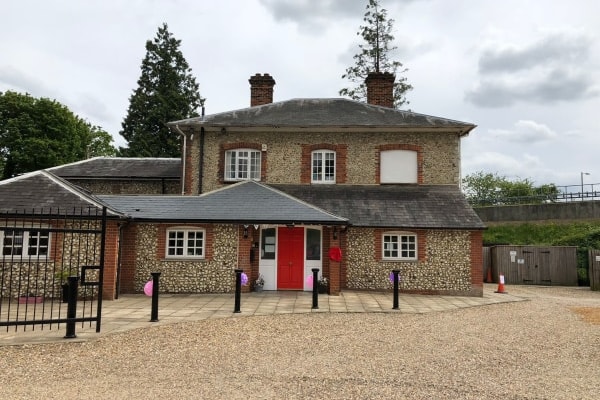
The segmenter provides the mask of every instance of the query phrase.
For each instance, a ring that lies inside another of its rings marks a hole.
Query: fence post
[[[68,292],[67,318],[66,333],[64,337],[67,339],[76,338],[76,331],[75,326],[76,322],[74,320],[76,317],[77,302],[78,286],[78,276],[68,276],[68,283],[69,287]]]
[[[241,311],[241,275],[243,271],[242,269],[235,269],[236,279],[235,298],[234,313],[240,313]]]
[[[151,315],[150,322],[158,322],[158,312],[159,290],[159,278],[161,274],[160,272],[151,272],[153,282],[152,291]]]
[[[312,299],[312,309],[317,309],[319,308],[318,303],[318,276],[319,268],[312,268],[313,278]]]
[[[399,281],[398,277],[400,271],[398,270],[392,270],[393,276],[393,281],[394,287],[393,292],[394,290],[393,297],[393,309],[398,309],[399,307],[399,302],[398,298],[399,294]]]

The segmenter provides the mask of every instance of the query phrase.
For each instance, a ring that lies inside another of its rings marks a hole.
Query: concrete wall
[[[488,224],[508,222],[523,222],[573,220],[600,220],[600,201],[582,201],[580,202],[556,203],[533,205],[521,205],[503,206],[483,207],[474,209],[482,220],[484,222]]]

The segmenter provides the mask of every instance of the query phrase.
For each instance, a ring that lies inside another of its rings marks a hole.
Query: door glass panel
[[[306,260],[321,260],[321,231],[316,229],[312,229],[308,228],[306,234]]]
[[[262,259],[268,259],[275,260],[275,254],[276,232],[275,228],[268,228],[262,230],[261,256]]]

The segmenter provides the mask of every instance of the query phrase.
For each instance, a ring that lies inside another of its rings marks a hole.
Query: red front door
[[[278,227],[277,266],[277,290],[284,290],[288,289],[297,290],[303,290],[304,253],[304,228],[298,227],[294,228],[282,227]]]

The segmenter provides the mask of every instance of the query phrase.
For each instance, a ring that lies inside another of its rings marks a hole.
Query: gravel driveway
[[[374,314],[309,314],[220,319],[154,327],[106,336],[92,342],[0,347],[0,398],[5,399],[279,399],[373,399],[386,398],[411,399],[600,399],[600,325],[577,312],[581,306],[589,313],[600,312],[600,293],[588,289],[509,286],[507,290],[530,301],[494,305],[418,315],[388,313]]]

